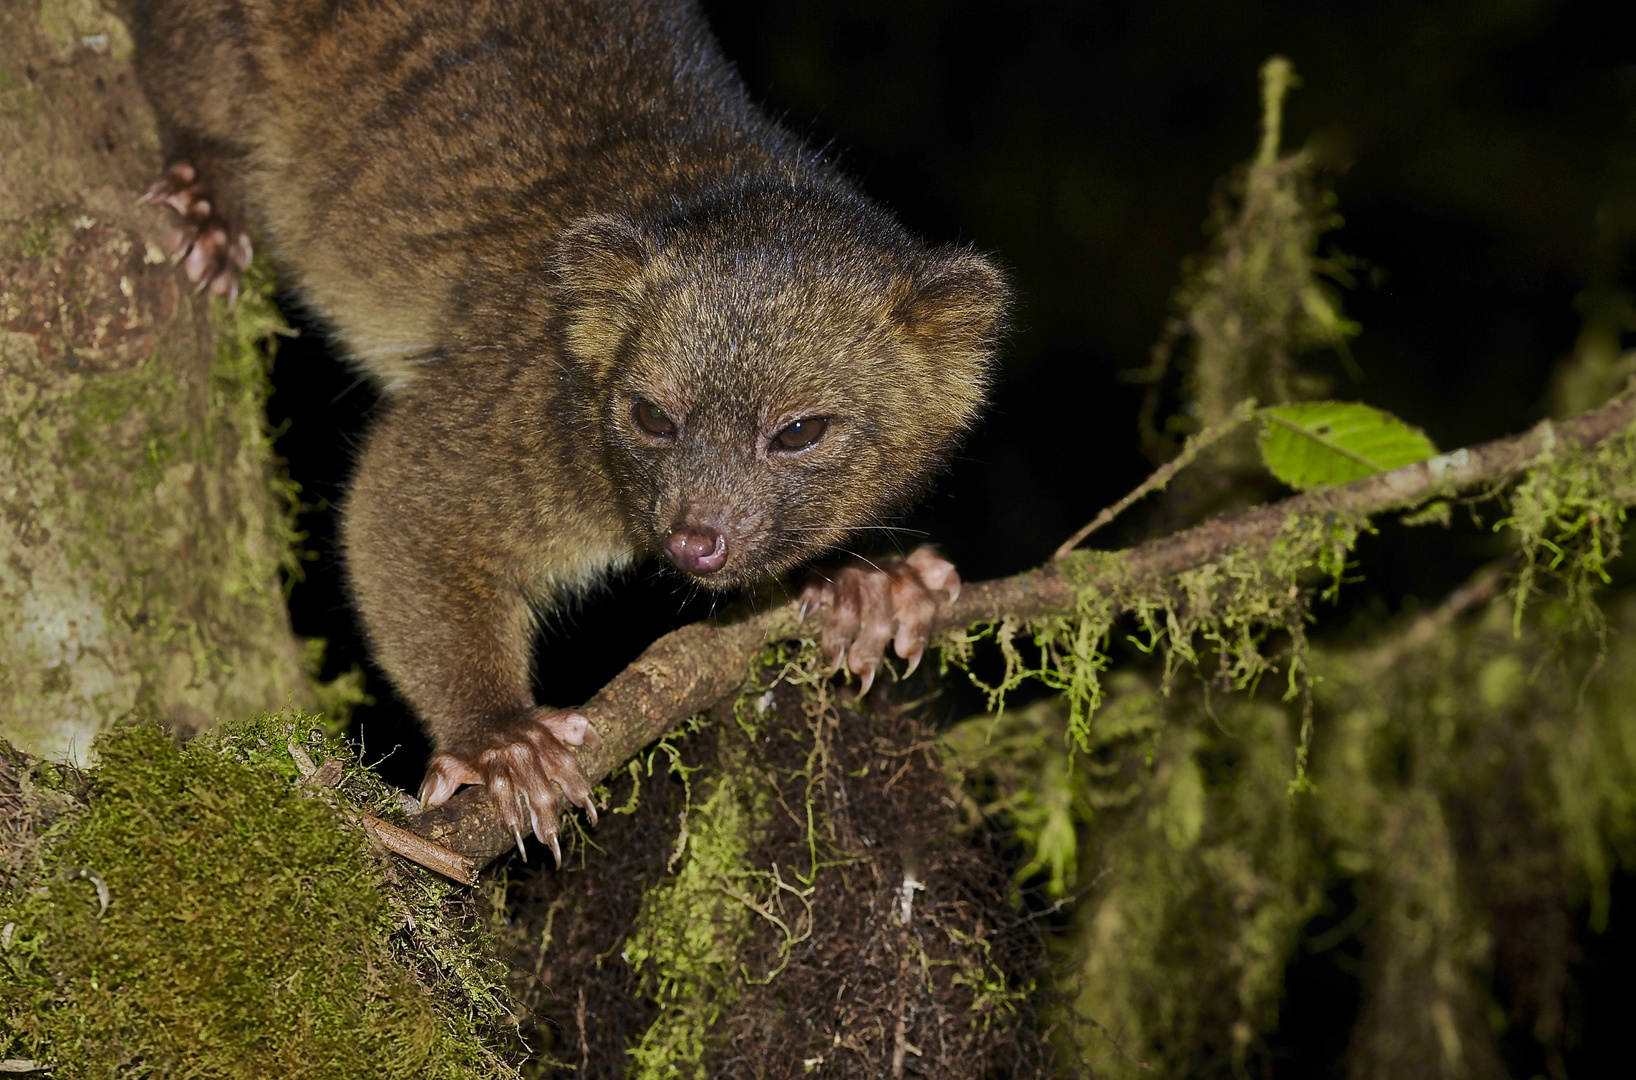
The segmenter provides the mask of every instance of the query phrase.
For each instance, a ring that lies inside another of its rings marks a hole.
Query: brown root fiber
[[[532,1013],[538,1075],[770,1077],[831,1076],[1029,1076],[1047,1072],[1047,1053],[1037,1020],[1046,957],[1043,935],[1007,899],[1012,887],[995,856],[965,834],[929,728],[913,707],[872,698],[867,713],[829,700],[822,687],[780,685],[768,694],[715,710],[699,729],[652,752],[605,793],[610,810],[634,801],[634,813],[606,813],[590,844],[581,840],[562,873],[534,871],[512,882],[510,939],[519,995]],[[743,845],[726,842],[723,821],[738,822]],[[690,929],[676,930],[679,903],[691,916]],[[721,792],[731,789],[738,811],[724,811]]]

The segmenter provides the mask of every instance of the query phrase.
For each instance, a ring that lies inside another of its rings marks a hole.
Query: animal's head
[[[615,478],[636,531],[687,575],[708,587],[725,588],[787,569],[905,506],[926,486],[981,410],[1008,289],[987,259],[962,248],[926,249],[856,197],[794,199],[786,192],[655,223],[596,216],[573,229],[560,251],[564,339],[585,409],[594,411],[603,464]]]

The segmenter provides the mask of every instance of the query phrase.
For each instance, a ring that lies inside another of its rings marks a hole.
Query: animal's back
[[[389,388],[409,379],[416,359],[437,350],[459,327],[463,285],[496,265],[541,276],[553,236],[589,211],[645,211],[677,189],[696,190],[747,172],[813,178],[823,170],[753,107],[695,9],[673,0],[387,0],[148,0],[144,80],[163,104],[177,157],[215,156],[219,197],[254,206],[259,230],[355,359]]]

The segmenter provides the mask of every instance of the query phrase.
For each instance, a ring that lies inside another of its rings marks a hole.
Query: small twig
[[[912,1052],[919,1056],[920,1051],[908,1042],[907,990],[912,962],[911,954],[906,950],[901,958],[897,981],[898,994],[895,1005],[894,1046],[891,1064],[891,1074],[894,1080],[899,1080],[904,1074],[907,1053]]]
[[[1256,403],[1254,399],[1247,399],[1238,405],[1228,418],[1192,436],[1175,458],[1161,466],[1149,478],[1119,501],[1101,511],[1098,516],[1067,539],[1053,554],[1053,560],[1060,559],[1071,552],[1090,534],[1110,522],[1141,498],[1163,487],[1206,449],[1252,417],[1255,413]]]
[[[1359,657],[1357,662],[1360,672],[1367,678],[1372,678],[1390,669],[1405,656],[1426,648],[1455,620],[1491,600],[1499,593],[1507,572],[1515,560],[1507,558],[1485,566],[1452,592],[1434,609],[1419,616],[1403,632]]]
[[[1174,316],[1166,320],[1159,337],[1151,349],[1149,367],[1126,374],[1127,381],[1147,383],[1138,415],[1138,427],[1143,454],[1156,462],[1161,455],[1164,441],[1155,422],[1166,376],[1177,345],[1190,328],[1186,318]]]
[[[475,884],[479,867],[471,860],[459,853],[407,830],[367,814],[360,814],[355,818],[369,834],[390,850],[409,860],[459,883],[466,885]]]
[[[474,885],[481,866],[459,853],[420,835],[367,814],[353,812],[341,807],[343,817],[362,826],[368,834],[388,849],[404,858],[464,885]],[[322,766],[315,765],[310,756],[293,738],[286,746],[301,776],[301,784],[330,789],[340,786],[343,766],[339,759],[327,759]]]

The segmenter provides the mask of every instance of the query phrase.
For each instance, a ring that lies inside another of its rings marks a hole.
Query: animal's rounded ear
[[[1012,294],[1000,270],[986,257],[969,249],[948,247],[934,251],[894,298],[893,316],[915,342],[933,354],[982,362],[987,358],[1002,328]]]
[[[907,346],[919,359],[918,369],[927,377],[929,399],[944,409],[951,427],[961,430],[975,419],[988,384],[990,362],[1010,304],[1011,291],[999,269],[987,257],[965,248],[946,247],[931,252],[926,261],[895,290],[890,310],[892,319],[901,329]]]
[[[566,345],[572,353],[593,364],[610,364],[624,339],[636,323],[635,306],[653,267],[658,248],[649,234],[629,219],[600,213],[580,220],[564,233],[558,247],[555,267],[564,300]]]
[[[627,218],[606,214],[596,214],[579,220],[564,233],[558,246],[556,269],[561,286],[577,299],[589,301],[627,299],[637,290],[657,249],[651,238],[640,226]]]

